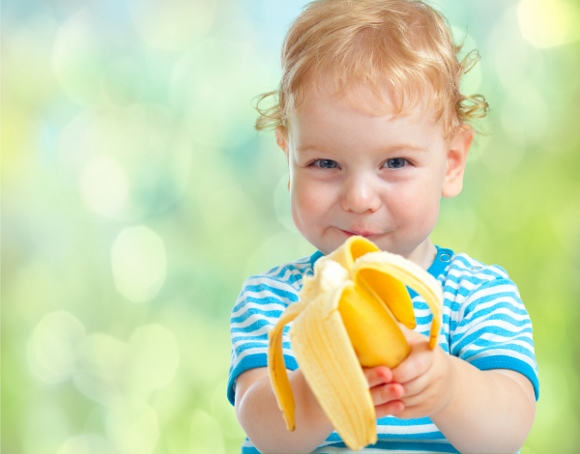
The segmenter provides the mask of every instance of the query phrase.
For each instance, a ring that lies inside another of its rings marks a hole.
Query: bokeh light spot
[[[129,341],[130,352],[129,357],[128,379],[130,383],[131,392],[138,392],[146,398],[154,390],[168,385],[174,379],[179,363],[179,352],[176,338],[169,330],[158,324],[153,324],[136,328]]]
[[[522,148],[537,144],[544,138],[548,125],[548,107],[540,92],[533,86],[526,84],[520,84],[519,88],[514,87],[512,92],[507,96],[502,105],[500,116],[504,133],[513,143]]]
[[[212,25],[216,6],[216,0],[193,1],[187,0],[129,0],[128,5],[136,28],[145,42],[152,47],[172,51],[178,51],[194,44],[206,36],[210,30]]]
[[[148,454],[153,452],[157,443],[159,436],[159,427],[157,415],[153,409],[146,405],[136,405],[131,407],[120,407],[111,411],[106,420],[106,426],[108,437],[116,446],[116,452],[123,453]]]
[[[71,424],[70,417],[66,408],[62,405],[56,404],[43,393],[37,393],[32,406],[28,407],[30,405],[21,400],[18,404],[33,409],[24,415],[22,431],[19,431],[19,442],[13,446],[18,446],[22,448],[8,451],[5,450],[5,428],[7,423],[12,423],[3,419],[2,442],[2,453],[8,452],[12,454],[13,452],[25,454],[35,454],[41,452],[52,453],[57,452],[62,443],[69,435],[72,429]],[[25,381],[28,391],[34,389],[29,381]],[[49,387],[49,394],[55,394],[55,388]],[[4,406],[7,400],[3,400],[2,411],[6,410]]]
[[[253,203],[244,193],[241,188],[230,184],[223,187],[214,188],[208,184],[198,195],[198,200],[202,215],[208,228],[221,231],[231,229],[235,221],[239,219],[243,215],[247,216],[250,211],[253,207]]]
[[[54,42],[52,61],[53,68],[58,80],[70,99],[79,104],[89,106],[101,97],[100,82],[106,58],[102,42],[91,23],[89,9],[85,8],[78,11],[70,17],[60,28]]]
[[[82,435],[78,435],[67,439],[58,451],[57,454],[107,454],[114,451],[109,442],[102,437],[90,434],[86,434]]]
[[[135,222],[151,213],[159,213],[174,205],[184,194],[190,178],[193,151],[190,136],[176,128],[174,115],[168,109],[156,104],[133,104],[129,107],[105,113],[100,112],[82,113],[68,123],[60,135],[57,154],[59,169],[63,176],[82,183],[83,195],[88,207],[125,222]],[[109,177],[117,188],[98,187],[105,181],[99,181],[100,177]],[[112,192],[116,199],[107,201],[108,191]]]
[[[312,254],[315,250],[313,246],[296,231],[295,233],[284,230],[264,240],[254,251],[248,258],[245,265],[245,274],[249,276],[256,273],[262,272],[272,267]]]
[[[82,195],[87,207],[101,216],[110,217],[114,216],[120,212],[124,207],[126,202],[129,189],[127,177],[124,171],[113,158],[103,155],[95,155],[88,162],[80,177],[80,186]]]
[[[222,380],[215,388],[211,398],[211,414],[220,425],[222,433],[227,437],[231,439],[238,439],[242,440],[245,436],[237,419],[235,409],[226,398],[224,400],[224,390],[227,389],[227,380]]]
[[[85,336],[85,328],[81,322],[68,312],[55,312],[44,316],[34,330],[28,344],[28,359],[31,370],[46,383],[52,384],[68,379],[74,371],[76,359],[76,350]]]
[[[74,384],[78,390],[91,399],[104,405],[112,406],[120,399],[122,391],[121,386],[125,371],[128,355],[128,348],[127,344],[113,337],[103,333],[97,333],[87,336],[79,349],[79,356],[78,360],[79,366],[74,375]]]
[[[523,83],[533,81],[536,85],[541,86],[546,76],[545,64],[542,54],[521,36],[517,26],[517,12],[516,8],[509,8],[494,25],[488,41],[486,54],[490,56],[493,63],[494,70],[491,76],[499,79],[504,89],[505,93],[509,93]]]
[[[267,90],[267,71],[262,60],[256,51],[256,44],[241,37],[237,41],[209,37],[182,57],[174,66],[171,83],[171,100],[175,107],[184,110],[189,133],[195,141],[207,145],[230,148],[243,145],[256,135],[253,125],[257,114],[251,103],[255,96]]]
[[[129,300],[138,303],[148,301],[155,297],[163,284],[166,276],[166,255],[163,241],[157,234],[147,227],[141,225],[124,229],[118,236],[112,248],[112,267],[115,284],[118,291]]]
[[[538,48],[547,48],[567,44],[575,41],[580,40],[580,27],[577,26],[580,22],[580,9],[577,3],[558,0],[521,0],[518,6],[518,20],[521,32],[523,36],[529,43]]]
[[[206,412],[200,409],[195,409],[192,415],[191,421],[192,435],[190,448],[188,452],[192,454],[205,454],[210,452],[214,454],[225,454],[225,447],[224,438],[219,425],[215,419]]]

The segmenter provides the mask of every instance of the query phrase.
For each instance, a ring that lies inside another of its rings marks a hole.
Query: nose
[[[381,200],[372,180],[368,176],[362,175],[353,175],[345,180],[345,183],[341,202],[343,210],[350,212],[359,213],[376,212],[380,206]]]

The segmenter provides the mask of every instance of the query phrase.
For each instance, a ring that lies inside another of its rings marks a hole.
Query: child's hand
[[[405,406],[401,399],[405,390],[401,384],[393,382],[393,371],[389,368],[385,366],[378,366],[370,368],[362,368],[367,379],[372,398],[375,408],[377,419],[389,415],[396,415],[402,412]]]
[[[389,415],[394,415],[401,418],[416,418],[433,415],[442,409],[450,399],[454,386],[454,378],[451,361],[448,356],[438,347],[432,351],[428,346],[428,337],[419,334],[409,330],[404,331],[411,348],[411,353],[398,367],[392,370],[384,365],[371,368],[363,368],[375,407],[377,418]]]
[[[453,363],[448,355],[438,346],[433,351],[428,347],[428,337],[404,328],[405,335],[411,347],[411,354],[398,366],[392,370],[392,381],[403,388],[399,398],[405,407],[396,416],[403,418],[416,418],[434,415],[445,407],[450,400],[456,387]]]

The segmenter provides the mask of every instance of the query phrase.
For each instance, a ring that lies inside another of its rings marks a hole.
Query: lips
[[[357,230],[349,231],[341,229],[340,229],[343,233],[350,237],[350,236],[354,236],[356,235],[364,237],[369,237],[375,235],[373,232],[361,230]]]

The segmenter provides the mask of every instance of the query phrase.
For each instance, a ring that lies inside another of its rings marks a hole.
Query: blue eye
[[[406,166],[408,162],[407,161],[406,159],[402,158],[390,158],[392,159],[388,159],[385,163],[386,167],[394,169],[402,168]]]
[[[332,160],[326,159],[321,159],[316,161],[312,164],[320,168],[327,169],[337,168],[338,166],[337,162]]]

